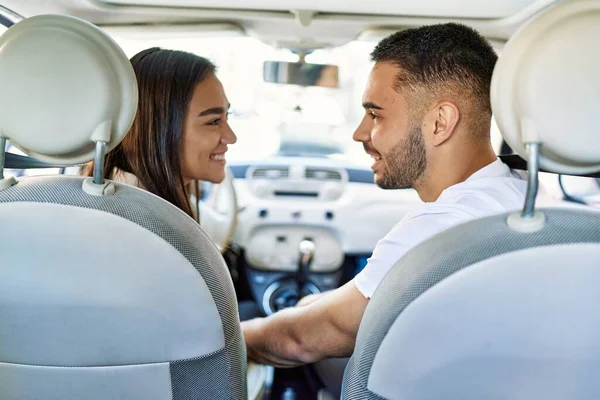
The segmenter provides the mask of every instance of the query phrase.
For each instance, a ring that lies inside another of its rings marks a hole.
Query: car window
[[[339,153],[353,162],[360,160],[370,166],[370,158],[364,152],[363,148],[352,141],[351,135],[364,113],[360,101],[371,64],[369,55],[376,43],[353,41],[339,47],[317,50],[306,56],[307,63],[334,64],[340,68],[340,88],[305,87],[268,83],[263,81],[263,61],[298,61],[298,56],[289,50],[268,45],[254,37],[242,36],[217,36],[195,37],[193,33],[161,37],[147,32],[112,30],[106,29],[129,57],[144,49],[155,46],[170,49],[188,51],[210,59],[217,65],[217,73],[223,84],[232,107],[229,121],[238,138],[238,143],[228,151],[228,160],[233,161],[261,160],[278,153],[302,153],[306,151],[320,155]]]

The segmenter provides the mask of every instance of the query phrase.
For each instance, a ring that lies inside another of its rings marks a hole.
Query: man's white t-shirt
[[[368,260],[366,266],[354,279],[355,286],[365,297],[370,298],[385,275],[398,260],[409,250],[425,240],[444,230],[468,220],[520,209],[524,203],[527,181],[498,159],[476,172],[466,180],[450,187],[443,191],[435,202],[426,203],[417,210],[408,214],[381,240],[377,244],[372,255]]]

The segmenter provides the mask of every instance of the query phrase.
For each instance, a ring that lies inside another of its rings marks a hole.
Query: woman
[[[193,181],[223,182],[225,175],[225,155],[228,145],[236,142],[236,138],[227,121],[229,104],[221,83],[215,74],[215,67],[210,61],[187,52],[150,48],[135,55],[131,60],[138,84],[139,100],[136,117],[130,130],[121,143],[106,156],[104,168],[106,178],[140,187],[168,201],[181,209],[193,218],[197,218],[196,208],[191,206],[186,188]],[[86,174],[92,175],[94,165],[87,165]]]

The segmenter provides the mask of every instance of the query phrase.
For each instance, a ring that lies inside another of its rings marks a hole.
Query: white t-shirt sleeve
[[[376,289],[384,277],[394,264],[411,249],[428,238],[466,219],[466,216],[446,210],[436,210],[436,207],[425,207],[420,213],[407,216],[398,224],[381,240],[377,244],[372,255],[367,261],[367,265],[353,280],[356,287],[366,298],[371,298]]]

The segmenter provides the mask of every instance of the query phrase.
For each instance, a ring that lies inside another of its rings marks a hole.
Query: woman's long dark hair
[[[137,113],[131,128],[121,143],[106,155],[104,166],[104,177],[108,179],[115,168],[133,174],[147,190],[177,206],[189,215],[193,216],[186,192],[182,175],[181,160],[181,141],[184,123],[190,101],[196,85],[215,73],[215,66],[206,59],[186,52],[151,48],[134,55],[131,60],[137,80],[139,95]],[[85,172],[86,175],[93,175],[93,165],[89,164]]]

